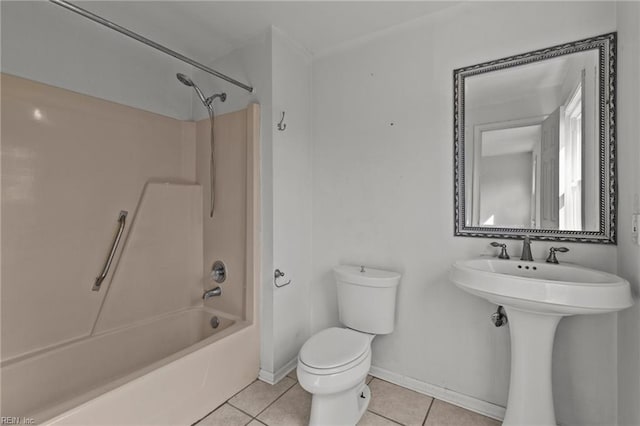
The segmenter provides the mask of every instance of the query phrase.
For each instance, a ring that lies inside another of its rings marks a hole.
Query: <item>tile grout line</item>
[[[250,421],[243,426],[246,426],[251,423],[255,420],[257,422],[262,425],[267,425],[256,418],[254,417],[253,417],[249,420]]]
[[[295,386],[298,382],[294,380],[294,383],[290,386],[280,395],[266,407],[257,414],[254,418],[259,421],[258,416],[264,412],[274,404],[274,403],[280,399]]]
[[[266,411],[280,399],[295,387],[299,382],[297,378],[293,378],[288,375],[286,377],[292,380],[294,382],[289,386],[269,404],[255,415],[249,413],[231,403],[231,399],[238,395],[258,381],[260,380],[258,378],[232,396],[220,405],[195,422],[190,425],[194,426],[201,422],[226,404],[249,418],[248,422],[243,425],[246,426],[253,422],[254,420],[261,425],[270,426],[266,422],[259,419],[258,417]],[[365,413],[367,412],[380,417],[396,425],[403,426],[407,426],[402,423],[387,416],[370,409],[366,409]],[[427,422],[437,398],[433,397],[432,396],[421,426],[426,426]],[[387,383],[394,384],[372,376],[367,385],[371,383],[375,380],[379,380]]]
[[[247,424],[254,420],[254,419],[262,423],[257,417],[259,415],[265,410],[271,406],[274,402],[287,392],[294,386],[298,383],[296,379],[291,379],[294,380],[294,384],[288,388],[277,398],[265,408],[261,411],[255,416],[254,416],[231,403],[230,400],[251,386],[256,382],[261,379],[257,378],[256,379],[231,396],[221,404],[190,425],[192,426],[196,425],[207,417],[212,414],[226,404],[228,404],[235,409],[250,417],[251,419]]]
[[[257,417],[265,411],[279,399],[282,397],[297,384],[298,384],[297,376],[294,378],[289,376],[290,373],[285,376],[291,379],[295,382],[294,383],[272,402],[255,416],[256,417],[252,417],[252,419],[249,423],[254,420],[263,425],[268,426],[270,426],[266,423],[262,421]]]
[[[237,407],[227,400],[227,401],[224,403],[229,405],[235,409],[246,415],[252,419],[254,418],[254,416],[238,407]]]
[[[220,405],[221,406],[216,407],[211,411],[209,412],[204,416],[193,423],[192,422],[191,426],[194,426],[201,422],[207,417],[217,410],[219,408],[223,406],[226,402],[225,400],[225,402]]]
[[[375,415],[383,418],[390,421],[395,424],[403,426],[407,426],[391,418],[385,416],[369,409],[365,411],[367,411]]]
[[[259,380],[257,377],[256,379],[246,386],[228,398],[225,402],[227,402],[245,390]]]
[[[432,397],[432,400],[428,408],[423,421],[422,424],[424,426],[426,425],[426,422],[430,413],[430,411],[435,402],[436,398]]]
[[[192,426],[196,425],[227,403],[234,408],[253,418],[250,414],[245,412],[231,404],[229,401],[234,397],[246,389],[258,380],[257,378],[249,384],[230,397],[221,404],[213,409],[213,410],[207,413],[206,415],[199,419],[190,426]]]
[[[366,410],[370,412],[394,423],[403,426],[407,426],[402,423],[391,418],[385,416],[370,409]],[[376,380],[406,389],[411,390],[405,387],[387,381],[374,376],[372,378],[367,385],[371,383]],[[423,423],[420,423],[424,426],[424,422],[425,422],[428,415],[435,399],[434,397],[427,395],[426,396],[432,399],[427,410]]]
[[[239,411],[252,419],[249,421],[249,423],[253,420],[253,416],[250,414],[237,407],[229,402],[230,399],[224,402],[219,406],[215,408],[215,409],[208,413],[200,419],[190,425],[192,426],[196,425],[199,423],[207,417],[212,414],[216,411],[221,408],[226,404],[230,405],[233,408]],[[242,390],[238,392],[239,394]]]

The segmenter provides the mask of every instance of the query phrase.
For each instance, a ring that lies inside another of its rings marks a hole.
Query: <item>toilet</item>
[[[344,327],[333,327],[322,330],[308,339],[302,347],[298,356],[297,375],[300,385],[313,396],[309,426],[348,425],[355,425],[361,418],[368,406],[371,395],[365,381],[371,365],[371,343],[376,335],[392,333],[395,323],[395,305],[397,288],[401,277],[400,273],[356,266],[342,265],[334,268],[334,274],[337,284],[337,295],[339,310],[339,318]]]

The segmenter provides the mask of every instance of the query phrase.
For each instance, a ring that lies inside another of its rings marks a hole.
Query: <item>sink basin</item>
[[[503,426],[529,425],[542,426],[556,426],[552,389],[552,352],[555,333],[559,321],[565,316],[580,314],[593,314],[618,311],[634,305],[628,281],[615,275],[575,265],[490,258],[469,259],[454,262],[450,278],[461,289],[496,304],[504,306],[507,315],[511,340],[511,374],[508,400]]]
[[[451,280],[462,289],[499,305],[507,305],[529,311],[562,315],[591,314],[619,311],[633,305],[629,282],[615,275],[571,264],[555,264],[491,258],[478,258],[467,260],[461,260],[454,263],[451,274]]]

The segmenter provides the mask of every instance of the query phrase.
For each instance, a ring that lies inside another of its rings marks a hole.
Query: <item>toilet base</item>
[[[313,394],[309,426],[334,426],[356,425],[368,407],[371,397],[371,393],[369,388],[365,383],[364,379],[355,386],[339,393],[327,394]]]

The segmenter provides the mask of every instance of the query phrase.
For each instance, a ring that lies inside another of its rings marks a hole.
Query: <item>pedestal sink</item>
[[[503,425],[521,425],[556,426],[552,392],[551,367],[553,341],[557,326],[562,317],[579,314],[593,314],[619,311],[633,305],[629,283],[618,276],[570,264],[559,264],[490,258],[455,261],[451,273],[451,280],[461,289],[505,308],[509,322],[511,342],[511,372],[508,402]]]

